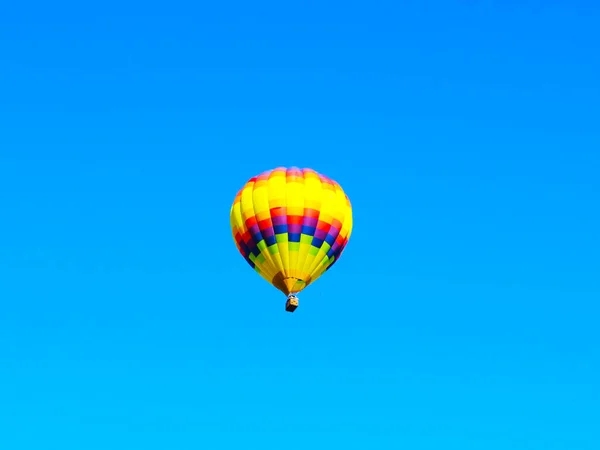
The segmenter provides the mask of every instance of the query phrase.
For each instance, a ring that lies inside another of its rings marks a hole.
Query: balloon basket
[[[287,312],[294,312],[298,306],[298,301],[297,297],[293,296],[289,296],[287,299],[285,308]]]

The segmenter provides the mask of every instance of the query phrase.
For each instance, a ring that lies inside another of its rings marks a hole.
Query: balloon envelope
[[[251,178],[238,192],[231,207],[230,218],[233,237],[238,250],[246,260],[261,276],[286,295],[297,294],[313,282],[338,261],[348,242],[352,231],[352,208],[348,197],[337,182],[308,168],[303,169],[278,167]]]

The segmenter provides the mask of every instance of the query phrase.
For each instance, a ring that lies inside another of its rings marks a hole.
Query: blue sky
[[[0,25],[0,447],[12,450],[197,449],[497,449],[592,450],[600,446],[599,257],[600,84],[598,7],[591,2],[375,2],[299,2],[223,3],[172,2],[162,5],[108,2],[100,4],[31,2],[2,6]],[[229,208],[236,192],[250,176],[280,165],[311,167],[339,181],[354,204],[355,233],[339,263],[302,294],[297,313],[284,313],[284,297],[252,271],[236,250],[229,229]]]

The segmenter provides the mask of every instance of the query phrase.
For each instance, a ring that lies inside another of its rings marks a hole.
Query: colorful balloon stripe
[[[350,201],[338,183],[325,176],[307,168],[303,169],[279,167],[251,178],[235,196],[230,215],[233,238],[239,251],[249,264],[264,278],[285,294],[296,294],[305,288],[333,266],[345,249],[352,231],[352,209]]]

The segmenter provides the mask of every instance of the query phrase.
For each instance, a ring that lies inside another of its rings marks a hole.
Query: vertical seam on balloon
[[[298,183],[302,186],[301,188],[300,197],[302,201],[302,215],[304,215],[304,210],[306,202],[305,196],[305,192],[304,175],[301,170],[297,168],[301,175],[301,176],[296,177],[302,181]],[[301,241],[301,228],[300,230],[300,236],[298,242],[296,243],[298,248],[294,266],[292,269],[295,274],[298,275],[298,267],[300,263],[299,257],[300,255],[299,249]],[[290,241],[289,243],[290,248],[292,243]],[[297,276],[294,277],[299,280]],[[289,228],[289,223],[288,226]]]
[[[323,259],[321,259],[321,260],[314,263],[313,264],[312,269],[310,273],[311,278],[317,273],[320,268],[322,264]],[[334,190],[333,195],[328,195],[327,197],[328,199],[332,199],[334,200],[329,200],[329,203],[332,203],[335,199],[337,195],[335,191],[335,186],[333,186]],[[326,235],[328,234],[332,227],[332,223],[334,219],[332,215],[332,219],[331,223],[328,223],[328,227],[326,231]],[[326,179],[327,184],[331,184],[328,179],[327,181]],[[323,243],[326,241],[322,241],[324,242],[320,245],[322,249]],[[323,209],[322,207],[321,210]],[[328,263],[327,266],[329,265]]]
[[[278,250],[279,259],[281,264],[279,270],[284,278],[286,275],[286,262],[284,257],[282,253],[283,244],[277,241],[277,234],[274,234],[276,241],[275,245],[277,246]],[[283,189],[285,193],[285,202],[287,202],[287,168],[285,174],[284,172],[284,177],[286,181],[284,183]],[[277,169],[273,169],[271,176],[275,176],[275,172],[279,169],[283,169],[283,167],[278,167]],[[271,218],[273,224],[273,217],[271,214],[271,208],[269,208],[269,214]],[[287,215],[287,206],[283,206],[282,208],[286,208],[285,209]],[[288,254],[287,262],[289,263],[289,256]],[[287,219],[286,222],[287,225]]]
[[[286,205],[286,215],[285,219],[286,223],[287,242],[287,246],[288,262],[284,278],[290,277],[292,270],[291,262],[292,258],[291,252],[290,231],[290,226],[289,219],[290,215],[289,206],[290,205],[289,198],[289,191],[288,176],[290,172],[290,168],[286,166],[286,172],[285,177],[286,181],[285,185],[286,199],[285,203]],[[285,285],[285,279],[284,282]]]
[[[245,254],[240,242],[235,238],[237,233],[239,237],[241,241],[243,237],[243,230],[240,225],[236,220],[236,210],[239,206],[241,202],[241,196],[236,195],[233,203],[230,209],[230,222],[232,230],[232,237],[234,241],[236,247],[238,251],[244,258],[249,264],[250,262],[248,258]],[[241,190],[237,193],[241,194]]]
[[[317,227],[319,222],[321,219],[321,214],[323,211],[323,206],[325,202],[328,198],[323,194],[327,191],[323,186],[324,182],[321,174],[317,173],[317,177],[319,181],[321,189],[321,200],[318,212],[317,218],[317,222],[315,225],[315,233],[313,236],[313,240],[318,229]],[[315,258],[311,265],[306,268],[312,283],[315,271],[319,266],[319,261],[315,255]]]
[[[300,242],[299,247],[302,248],[302,239],[304,227],[308,226],[309,218],[306,213],[307,205],[307,196],[309,191],[307,189],[307,180],[306,173],[309,171],[305,168],[301,169],[303,184],[303,217],[300,232]],[[303,289],[307,287],[310,283],[310,274],[306,270],[306,262],[308,258],[309,254],[308,252],[305,256],[304,262],[299,260],[301,259],[298,259],[296,271],[301,273],[303,277],[307,274],[306,279],[303,279],[304,284]],[[308,251],[310,251],[310,243]],[[299,252],[300,255],[300,249]]]
[[[256,203],[254,199],[254,195],[257,194],[258,196],[258,190],[254,188],[256,187],[256,181],[252,188],[252,209],[256,223],[256,227],[259,233],[257,233],[260,237],[260,241],[265,241],[266,246],[266,241],[263,234],[259,224],[258,216],[258,212],[255,207]],[[264,253],[270,262],[273,263],[270,253],[268,250]],[[268,205],[268,183],[264,188],[267,193],[267,207]],[[275,268],[273,264],[271,264],[270,269],[274,270]],[[272,278],[275,275],[272,273],[267,274]],[[266,269],[265,265],[261,264],[262,268]],[[258,242],[254,243],[258,246]],[[264,252],[259,249],[262,254]]]
[[[308,273],[310,282],[309,284],[313,282],[310,276],[310,265],[308,265],[308,259],[309,261],[308,255],[302,267],[302,272],[304,273]],[[321,179],[318,173],[315,172],[319,181],[319,187],[321,191],[319,195],[320,199],[324,198],[323,197],[323,188]],[[322,199],[317,210],[317,224],[320,217],[320,216],[322,209]],[[314,238],[314,233],[312,237]],[[310,249],[309,247],[309,251],[310,253]]]
[[[246,188],[252,183],[252,188],[255,182],[248,180],[244,186],[241,190],[240,195],[239,206],[240,204],[241,229],[243,232],[242,237],[247,231],[248,233],[250,242],[254,240],[246,224],[246,219],[244,215],[244,197],[243,193]],[[251,255],[252,253],[249,245],[247,243],[246,245],[248,248],[248,256],[247,254],[248,259],[254,266],[255,271],[257,266],[258,266],[257,262],[251,261]]]
[[[232,237],[236,246],[237,250],[246,258],[241,245],[236,238],[236,234],[240,236],[240,241],[243,235],[243,234],[239,224],[238,224],[236,220],[235,211],[238,206],[241,202],[233,200],[235,202],[231,205],[230,212],[230,222],[232,230]]]
[[[269,207],[268,213],[272,228],[273,228],[273,238],[276,240],[276,236],[274,227],[273,218],[271,214],[270,199],[270,186],[269,182],[274,175],[275,171],[276,170],[272,169],[269,175],[267,182],[267,199]],[[278,251],[275,255],[278,264],[274,264],[275,273],[272,275],[275,276],[279,272],[284,270],[284,265],[282,257],[280,251],[279,247],[279,243],[276,241],[275,244],[278,249]]]
[[[252,244],[258,254],[259,255],[255,255],[254,270],[258,272],[261,276],[261,277],[270,282],[272,277],[272,275],[267,271],[265,266],[258,261],[258,258],[261,252],[254,237],[247,226],[246,223],[247,218],[244,213],[244,207],[245,203],[243,193],[240,200],[241,214],[243,225],[249,236],[249,240]],[[246,188],[250,188],[252,192],[250,197],[252,198],[250,206],[250,209],[254,215],[255,213],[253,201],[253,193],[256,182],[257,176],[252,181],[248,181],[245,186],[244,191]],[[248,257],[252,254],[251,250]]]
[[[290,256],[289,251],[289,225],[287,221],[288,211],[288,189],[287,174],[289,169],[286,166],[284,178],[285,180],[284,186],[285,200],[284,205],[285,203],[285,209],[286,237],[287,242],[283,244],[285,244],[286,251],[287,255],[287,263],[284,262],[283,267],[283,275],[285,280],[289,275]],[[281,248],[285,245],[281,245],[280,250],[281,252]]]

